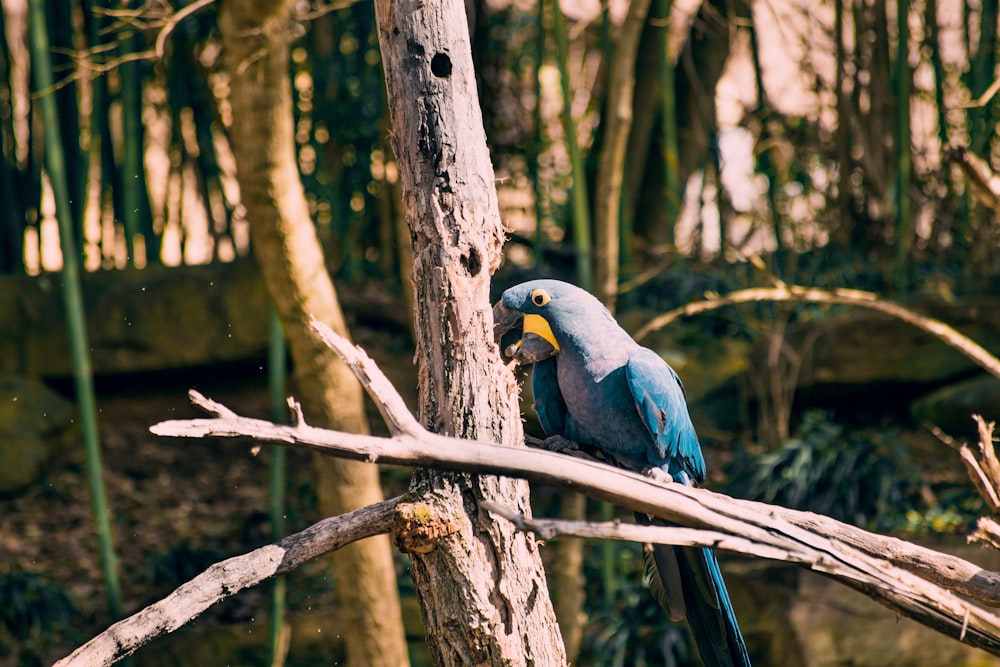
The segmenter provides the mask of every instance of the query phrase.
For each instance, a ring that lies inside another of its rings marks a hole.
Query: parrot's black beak
[[[525,365],[532,364],[550,357],[557,353],[558,349],[541,336],[530,332],[525,335],[522,331],[524,317],[521,312],[509,309],[500,300],[493,309],[494,323],[494,338],[505,356],[513,359],[519,364]]]
[[[520,329],[523,321],[523,314],[519,311],[508,309],[501,300],[493,307],[494,329],[494,339],[497,344],[501,346],[506,334],[514,330],[515,328]]]

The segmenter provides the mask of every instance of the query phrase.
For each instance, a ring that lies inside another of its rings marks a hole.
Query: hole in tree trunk
[[[431,60],[431,70],[434,75],[441,78],[445,78],[449,77],[452,71],[452,64],[449,56],[443,53],[436,53]]]

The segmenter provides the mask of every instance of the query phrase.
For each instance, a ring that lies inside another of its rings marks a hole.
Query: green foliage
[[[387,140],[385,91],[372,4],[358,2],[318,20],[303,41],[302,47],[293,49],[293,74],[299,164],[304,184],[322,240],[327,243],[328,263],[339,278],[352,283],[372,276],[392,280],[395,276],[395,238],[392,231],[393,194],[386,170],[392,159]]]
[[[612,551],[618,576],[610,602],[601,604],[606,598],[602,590],[587,590],[589,624],[584,635],[579,664],[606,665],[610,667],[661,665],[676,667],[699,664],[686,628],[669,622],[643,579],[643,568],[640,545],[615,542]],[[603,580],[595,554],[585,560],[585,577],[593,589],[599,589]],[[599,549],[600,544],[592,544],[588,548]]]
[[[908,509],[898,529],[914,535],[945,534],[968,534],[974,529],[977,518],[989,514],[989,509],[971,484],[962,484],[954,487],[934,489],[934,502],[929,507]]]
[[[72,620],[77,612],[77,606],[69,593],[64,587],[47,582],[38,574],[12,570],[0,573],[0,658],[6,658],[16,654],[19,664],[29,667],[43,664],[43,657],[51,648],[76,642],[79,634],[72,626]]]
[[[223,560],[225,556],[217,550],[209,548],[194,546],[189,538],[184,538],[179,542],[167,548],[164,552],[151,555],[147,560],[147,575],[150,582],[155,585],[172,589],[190,580],[218,561]]]
[[[731,491],[734,495],[802,510],[812,511],[874,530],[887,530],[904,524],[908,510],[917,505],[921,482],[905,445],[891,431],[869,430],[850,435],[842,425],[830,421],[829,415],[822,411],[810,411],[804,415],[798,434],[789,440],[778,450],[764,454],[732,476]]]

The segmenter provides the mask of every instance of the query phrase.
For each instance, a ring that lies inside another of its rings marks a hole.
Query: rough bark
[[[219,21],[231,83],[233,115],[231,134],[243,201],[251,228],[253,247],[265,281],[283,323],[295,369],[295,381],[307,415],[316,423],[352,432],[368,432],[360,386],[338,357],[319,340],[308,324],[311,316],[346,334],[346,325],[310,218],[296,163],[288,47],[292,33],[290,0],[273,3],[256,0],[225,0],[220,5]],[[397,667],[408,662],[390,543],[382,536],[346,547],[331,558],[341,624],[353,630],[342,637],[351,665],[383,665]],[[336,515],[383,500],[376,467],[317,456],[315,461],[320,509],[327,515]]]
[[[480,439],[512,447],[523,442],[516,387],[493,342],[489,287],[490,275],[500,263],[503,238],[491,165],[480,112],[464,4],[458,0],[424,3],[413,0],[376,0],[375,12],[387,84],[394,151],[399,164],[405,211],[411,239],[416,300],[416,338],[421,420],[432,432]],[[401,511],[395,538],[410,553],[412,574],[424,616],[431,655],[439,665],[565,665],[565,658],[535,540],[497,522],[477,508],[476,500],[495,499],[528,511],[528,487],[522,480],[420,471],[413,478],[409,511]]]

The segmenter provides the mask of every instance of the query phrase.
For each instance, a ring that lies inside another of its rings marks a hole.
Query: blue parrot
[[[642,472],[655,468],[667,474],[675,482],[695,487],[706,479],[706,468],[702,451],[688,412],[683,386],[677,374],[659,355],[635,342],[596,298],[576,286],[557,280],[532,280],[507,289],[494,309],[495,338],[520,326],[522,338],[506,351],[520,364],[533,364],[532,381],[535,409],[545,433],[595,448],[621,468]],[[653,573],[651,588],[673,621],[688,620],[704,664],[712,666],[751,664],[713,548],[655,546],[646,565]],[[640,521],[649,522],[650,517],[636,516]]]

